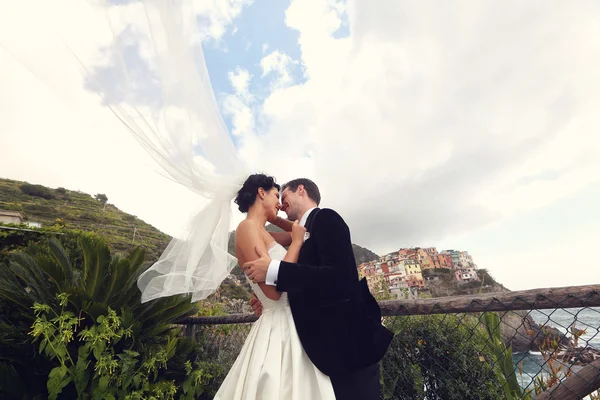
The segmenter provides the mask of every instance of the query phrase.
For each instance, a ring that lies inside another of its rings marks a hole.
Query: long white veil
[[[184,224],[185,229],[174,237],[158,261],[139,276],[138,286],[142,293],[142,302],[178,294],[192,294],[192,301],[204,299],[216,290],[238,261],[228,253],[228,238],[231,220],[231,202],[244,181],[252,172],[239,155],[219,112],[205,62],[197,20],[192,0],[112,0],[110,4],[104,0],[89,5],[103,14],[114,39],[108,48],[101,50],[111,54],[110,76],[106,80],[95,70],[98,66],[83,62],[75,49],[71,52],[79,60],[89,87],[101,94],[103,102],[118,117],[137,140],[162,168],[168,177],[193,191],[206,200],[204,207]],[[144,53],[142,57],[134,57],[133,47]],[[143,97],[148,87],[152,90],[152,96]],[[136,23],[128,23],[126,18],[132,18]]]
[[[216,290],[238,261],[228,253],[228,239],[231,217],[231,200],[251,172],[239,156],[219,112],[205,62],[195,15],[190,1],[142,0],[152,49],[151,55],[154,85],[162,93],[161,102],[152,108],[154,115],[146,116],[135,105],[132,75],[136,72],[124,56],[118,58],[129,89],[121,92],[123,99],[105,98],[106,103],[122,121],[144,147],[174,180],[209,200],[202,210],[187,222],[185,230],[172,240],[157,262],[141,275],[138,282],[143,302],[162,297],[191,292],[193,301],[204,299]],[[116,35],[114,52],[119,56],[124,55],[125,46]]]

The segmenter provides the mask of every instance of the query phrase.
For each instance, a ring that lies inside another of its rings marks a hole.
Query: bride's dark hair
[[[238,193],[234,201],[238,205],[238,209],[243,213],[248,212],[249,208],[253,205],[256,200],[259,188],[263,188],[266,192],[276,187],[279,192],[281,186],[277,184],[274,177],[263,174],[254,174],[249,176]]]

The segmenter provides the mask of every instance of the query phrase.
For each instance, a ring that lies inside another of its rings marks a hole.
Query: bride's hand
[[[296,243],[302,245],[304,241],[304,237],[307,229],[300,225],[298,221],[296,220],[293,225],[292,228],[292,243]]]

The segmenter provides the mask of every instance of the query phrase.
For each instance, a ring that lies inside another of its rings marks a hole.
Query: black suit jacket
[[[298,263],[281,262],[277,279],[277,291],[287,292],[298,335],[308,356],[318,369],[330,376],[350,373],[379,362],[390,344],[393,334],[381,324],[381,314],[379,306],[369,291],[365,279],[359,281],[349,229],[339,214],[330,209],[314,209],[309,216],[305,227],[311,236],[304,243],[299,255]]]

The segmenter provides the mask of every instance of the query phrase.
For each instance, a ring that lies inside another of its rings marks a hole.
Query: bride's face
[[[273,188],[267,192],[266,191],[262,200],[263,206],[265,210],[268,220],[272,220],[277,216],[278,212],[281,208],[281,204],[279,200],[279,192],[277,188]]]

